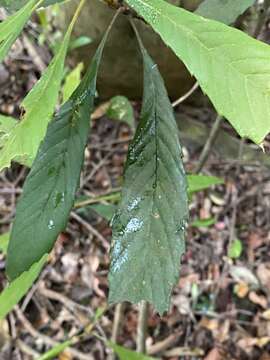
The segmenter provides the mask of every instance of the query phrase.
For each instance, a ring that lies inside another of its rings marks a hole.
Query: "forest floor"
[[[213,150],[201,173],[224,178],[224,185],[220,185],[194,195],[190,203],[191,223],[198,220],[215,219],[210,226],[190,226],[188,230],[186,250],[182,263],[179,281],[173,291],[171,309],[166,315],[161,317],[151,310],[148,321],[147,351],[151,356],[168,360],[187,359],[221,360],[225,359],[248,360],[270,360],[270,167],[257,162],[244,163],[234,158],[222,158]],[[57,342],[62,342],[85,328],[98,309],[106,308],[94,331],[106,338],[111,339],[114,320],[115,306],[107,307],[109,254],[111,231],[107,220],[101,217],[90,206],[73,209],[66,231],[59,236],[48,263],[31,291],[0,326],[0,359],[33,359],[46,351]],[[93,203],[106,205],[108,201],[96,199],[120,190],[125,159],[132,133],[127,125],[108,119],[101,111],[96,113],[86,151],[85,164],[81,179],[81,186],[78,196],[93,199]],[[21,114],[19,106],[25,95],[31,88],[50,59],[50,53],[36,45],[30,45],[25,34],[14,46],[10,56],[0,68],[0,113],[17,117]],[[14,217],[16,203],[22,191],[22,187],[28,170],[21,166],[14,164],[12,168],[0,174],[0,234],[7,232]],[[73,351],[66,351],[58,356],[60,360],[80,359],[101,360],[109,358],[110,352],[90,331],[73,347]],[[119,344],[134,349],[138,319],[138,309],[136,305],[125,304],[117,338]],[[203,118],[209,132],[214,112],[206,100],[205,105],[198,108],[183,104],[177,111],[180,117],[182,113],[196,119]],[[188,146],[188,141],[184,148],[184,161],[187,172],[192,173],[200,155],[201,147]],[[5,258],[0,253],[0,291],[5,285]],[[235,245],[236,257],[232,256],[228,250],[231,244]],[[225,124],[223,129],[236,137],[235,133]],[[134,110],[137,117],[140,104],[134,102]],[[33,49],[38,53],[38,57],[29,56]],[[267,142],[266,151],[270,150]]]

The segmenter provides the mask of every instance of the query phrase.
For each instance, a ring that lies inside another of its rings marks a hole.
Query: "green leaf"
[[[4,7],[5,8],[9,11],[14,11],[18,10],[30,1],[28,0],[0,0],[0,7]],[[39,1],[40,5],[44,7],[52,5],[56,3],[60,3],[66,0],[46,0],[43,2]]]
[[[0,235],[0,252],[4,253],[5,254],[6,254],[9,241],[10,235],[9,231],[8,233],[7,233]]]
[[[206,189],[212,186],[222,184],[224,183],[223,179],[216,177],[212,176],[196,175],[188,175],[188,189],[189,195],[193,195],[192,194]]]
[[[92,41],[92,39],[90,37],[86,36],[81,36],[71,41],[69,47],[69,51],[79,48],[83,46],[89,45]]]
[[[18,11],[18,12],[11,16],[10,16],[4,21],[0,23],[0,62],[2,62],[6,56],[10,48],[17,38],[22,30],[25,24],[28,20],[32,13],[40,2],[41,1],[35,0],[31,0],[26,3],[27,4]],[[1,7],[1,2],[0,5]]]
[[[106,112],[107,116],[111,118],[112,119],[124,122],[132,128],[130,129],[135,129],[135,120],[134,115],[133,108],[130,102],[126,97],[122,96],[115,96],[110,100],[109,105],[109,106]]]
[[[168,310],[171,291],[179,276],[179,267],[180,259],[184,251],[185,230],[188,214],[188,206],[186,178],[181,158],[181,150],[178,138],[177,128],[172,109],[164,84],[157,67],[141,44],[141,49],[144,60],[144,95],[141,119],[133,141],[130,145],[125,171],[122,198],[117,212],[112,221],[113,236],[111,254],[111,264],[109,278],[110,288],[109,303],[121,302],[125,300],[135,303],[146,300],[153,304],[159,313]]]
[[[191,225],[193,227],[209,227],[215,224],[216,223],[216,219],[214,218],[210,218],[206,219],[198,219],[192,222]]]
[[[16,126],[17,122],[14,118],[8,116],[0,115],[0,148],[3,146],[4,142],[7,137],[7,134],[9,134],[15,126]]]
[[[110,204],[105,204],[99,203],[101,204],[93,204],[88,207],[92,210],[93,210],[99,215],[105,219],[109,222],[110,222],[113,217],[113,216],[115,213],[117,208],[116,205]]]
[[[222,22],[228,25],[233,23],[237,19],[239,15],[243,14],[248,8],[254,4],[255,0],[204,0],[200,5],[195,12],[197,14],[204,17]]]
[[[120,360],[157,360],[157,358],[150,357],[145,355],[141,353],[138,353],[134,351],[130,350],[126,348],[113,343],[114,342],[109,341],[105,343],[108,345],[106,346],[108,346],[119,356]]]
[[[236,259],[240,257],[242,253],[243,249],[243,246],[241,240],[237,239],[235,239],[231,244],[228,250],[228,257],[230,257],[232,259]]]
[[[195,75],[202,89],[210,98],[219,114],[227,118],[242,137],[247,137],[260,145],[270,130],[270,46],[250,37],[245,33],[216,21],[206,19],[162,0],[125,0],[129,5],[139,13],[154,29],[161,37],[167,45],[171,47],[179,58],[185,63],[191,74]]]
[[[0,295],[0,319],[3,319],[12,309],[22,298],[27,292],[29,290],[33,283],[37,278],[47,260],[48,256],[46,253],[37,263],[34,263],[28,271],[22,273],[20,277],[19,277],[8,285],[8,287],[4,289]]]
[[[22,106],[25,110],[25,114],[23,118],[8,136],[0,155],[0,171],[4,168],[10,166],[12,160],[31,166],[36,154],[41,141],[44,138],[48,124],[53,114],[57,101],[63,74],[64,63],[70,38],[70,35],[79,12],[79,7],[69,27],[59,50],[46,70],[40,79],[23,101]]]
[[[79,84],[81,80],[81,75],[84,67],[83,63],[79,63],[66,77],[64,85],[62,90],[63,96],[63,103],[67,101],[70,97]]]
[[[107,31],[83,80],[68,102],[63,105],[58,114],[50,124],[45,138],[41,145],[31,170],[25,182],[22,196],[17,206],[16,215],[12,230],[8,249],[7,264],[7,273],[10,279],[14,279],[26,270],[44,254],[50,251],[58,235],[66,226],[69,214],[74,202],[84,158],[84,150],[87,140],[91,114],[96,90],[96,80],[98,68],[103,49],[108,33]]]
[[[66,348],[70,347],[73,343],[74,342],[73,339],[71,339],[56,345],[51,349],[37,359],[38,360],[48,360],[55,359],[56,356],[63,352]]]

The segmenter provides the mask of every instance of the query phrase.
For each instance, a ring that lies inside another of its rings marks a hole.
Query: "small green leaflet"
[[[33,283],[37,278],[47,260],[48,256],[46,253],[37,263],[34,263],[28,271],[22,273],[17,279],[12,282],[4,289],[0,295],[0,319],[3,319],[12,309],[22,298],[27,292],[29,290]]]
[[[30,0],[23,8],[13,15],[9,17],[4,21],[0,23],[0,62],[2,62],[6,56],[10,48],[17,38],[34,10],[41,1],[34,0]]]
[[[233,22],[251,6],[254,4],[255,0],[204,0],[199,6],[195,12],[198,15],[211,19],[222,22],[228,25],[232,24]]]
[[[22,119],[9,135],[0,154],[0,171],[4,168],[10,166],[12,160],[31,166],[37,152],[40,142],[44,138],[48,124],[53,114],[57,101],[63,74],[64,63],[70,39],[70,35],[79,12],[78,8],[68,29],[60,48],[52,61],[40,79],[23,101],[22,106],[25,110],[25,114]]]
[[[185,247],[185,231],[188,215],[188,203],[186,178],[181,158],[181,149],[178,138],[177,127],[163,81],[157,67],[149,56],[141,43],[140,44],[144,62],[144,95],[141,119],[133,141],[130,145],[125,171],[121,202],[112,222],[113,236],[111,252],[111,264],[109,278],[110,288],[109,303],[121,302],[126,300],[135,303],[146,300],[153,304],[158,312],[162,313],[169,309],[170,295],[171,291],[179,276],[180,259]]]
[[[106,111],[107,116],[112,119],[124,122],[133,130],[135,129],[135,120],[134,115],[133,108],[129,100],[124,96],[115,96],[110,100],[108,109]]]
[[[55,359],[55,357],[61,353],[73,344],[73,339],[70,339],[62,343],[60,343],[56,345],[51,349],[37,359],[38,360],[48,360]]]
[[[61,108],[58,114],[49,125],[46,136],[40,147],[30,173],[25,182],[22,196],[18,203],[15,220],[12,228],[7,257],[7,274],[10,279],[14,279],[42,257],[44,253],[49,253],[58,235],[66,226],[70,211],[73,205],[84,157],[84,150],[87,140],[91,114],[96,90],[96,80],[98,68],[105,42],[108,34],[109,27],[83,80],[71,97]]]
[[[63,103],[67,101],[70,97],[79,84],[81,80],[81,75],[84,67],[83,63],[80,63],[66,76],[64,85],[63,86],[62,93],[63,99]]]
[[[126,0],[126,2],[146,20],[184,63],[192,74],[196,77],[202,89],[209,97],[219,113],[229,120],[240,136],[248,138],[259,144],[263,141],[265,136],[270,132],[270,46],[250,37],[245,33],[216,21],[207,19],[170,4],[162,0]]]
[[[230,257],[232,259],[236,259],[240,257],[242,253],[243,249],[243,245],[241,241],[242,240],[236,239],[230,244],[228,251],[228,257]]]
[[[106,343],[119,357],[120,360],[157,360],[157,358],[150,357],[145,355],[141,353],[138,353],[134,351],[130,350],[126,348],[113,343],[109,341],[109,342]]]
[[[6,233],[1,235],[0,236],[0,252],[4,253],[5,254],[6,254],[9,241],[10,235],[10,233]]]
[[[188,175],[188,189],[189,195],[192,195],[193,193],[201,191],[206,189],[212,186],[222,184],[224,183],[223,179],[213,176],[198,175],[194,175],[190,174],[192,175]]]

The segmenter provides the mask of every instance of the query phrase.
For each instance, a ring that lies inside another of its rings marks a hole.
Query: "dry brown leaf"
[[[261,348],[267,345],[270,341],[270,337],[252,338],[254,337],[247,337],[240,339],[237,343],[237,345],[247,352],[251,351],[254,346],[260,347]]]
[[[259,265],[257,269],[257,275],[262,285],[268,289],[269,291],[270,289],[270,265],[268,264],[263,263]]]
[[[254,304],[259,305],[264,309],[268,309],[267,308],[268,303],[266,297],[262,295],[259,295],[255,292],[253,291],[249,293],[249,300],[254,303]]]
[[[205,360],[222,360],[222,357],[220,353],[218,348],[213,348],[204,359]]]
[[[270,309],[268,309],[262,313],[262,317],[267,320],[270,320]]]

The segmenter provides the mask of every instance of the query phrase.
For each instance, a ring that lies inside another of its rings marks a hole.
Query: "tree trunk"
[[[142,94],[142,60],[134,33],[126,16],[120,15],[112,30],[105,48],[98,79],[98,87],[99,95],[104,99],[108,98],[115,95],[125,95],[132,99],[140,98]],[[142,37],[145,46],[158,65],[161,73],[164,78],[169,94],[172,99],[178,98],[189,89],[194,81],[189,74],[185,67],[173,53],[162,41],[158,35],[147,25],[139,20],[134,20]],[[88,64],[94,53],[113,15],[114,11],[99,0],[89,0],[86,4],[75,27],[74,36],[87,35],[93,40],[89,46],[85,46],[79,49],[75,55],[78,60]],[[76,1],[72,1],[61,7],[60,25],[66,27],[70,20],[76,6]],[[177,2],[187,9],[194,10],[201,0],[171,0],[171,2]]]

